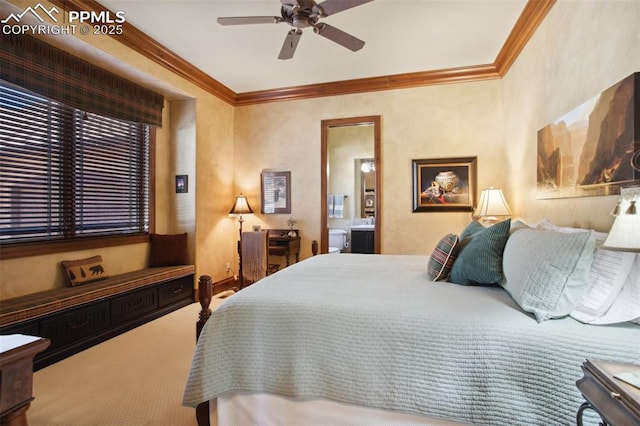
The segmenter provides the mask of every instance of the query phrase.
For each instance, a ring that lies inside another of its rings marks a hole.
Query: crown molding
[[[369,92],[400,89],[457,82],[465,82],[501,78],[494,65],[478,65],[480,66],[464,67],[393,75],[308,85],[282,88],[261,91],[238,93],[236,99],[236,106],[240,106],[278,101],[296,100],[332,96]]]
[[[535,32],[552,7],[556,2],[556,0],[529,0],[511,32],[497,56],[494,63],[501,77],[506,74]]]
[[[557,0],[529,0],[493,64],[454,68],[401,74],[308,85],[287,87],[260,91],[236,93],[127,22],[123,23],[123,34],[110,36],[114,39],[233,106],[240,106],[280,101],[295,100],[369,92],[400,89],[441,84],[467,82],[502,78],[514,62],[556,1]],[[109,11],[95,0],[49,0],[54,4],[66,10]]]

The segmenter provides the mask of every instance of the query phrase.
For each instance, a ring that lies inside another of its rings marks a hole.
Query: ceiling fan
[[[314,32],[354,52],[359,50],[364,46],[365,42],[339,29],[320,21],[320,19],[374,0],[326,0],[318,4],[313,0],[281,0],[281,16],[258,16],[236,17],[218,17],[217,22],[222,25],[233,25],[279,23],[284,22],[293,27],[287,34],[279,55],[279,59],[291,59],[294,54],[302,33],[303,28],[312,27]]]

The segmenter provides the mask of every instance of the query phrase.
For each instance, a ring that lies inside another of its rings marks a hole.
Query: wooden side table
[[[268,237],[269,239],[268,251],[269,256],[285,256],[286,266],[291,265],[291,256],[293,255],[296,263],[299,261],[300,241],[299,231],[294,228],[295,236],[288,236],[289,230],[283,229],[270,229]]]
[[[50,345],[50,340],[37,337],[17,335],[0,336],[0,372],[0,424],[6,426],[28,425],[26,414],[31,402],[34,398],[32,394],[33,374],[33,359],[35,355],[45,350]]]
[[[638,370],[640,366],[595,360],[588,360],[581,366],[585,376],[576,382],[576,386],[581,392],[586,401],[579,407],[577,415],[577,425],[582,426],[582,417],[585,410],[590,409],[596,411],[606,425],[617,426],[640,426],[640,389],[614,377],[615,373]]]

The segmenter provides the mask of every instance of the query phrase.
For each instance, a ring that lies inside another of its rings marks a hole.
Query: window
[[[149,232],[150,169],[150,126],[85,112],[49,99],[7,82],[0,80],[0,243],[4,248],[16,243],[63,241],[99,236],[145,234]]]

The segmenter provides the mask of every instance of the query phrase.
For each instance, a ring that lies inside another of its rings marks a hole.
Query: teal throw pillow
[[[487,228],[475,221],[466,228],[461,235],[460,250],[451,270],[449,281],[454,283],[466,285],[493,284],[499,283],[502,278],[502,260],[504,248],[509,235],[510,227],[510,219],[504,221]]]
[[[459,237],[460,241],[468,240],[474,235],[478,233],[487,229],[486,227],[481,224],[477,221],[472,221],[469,225],[468,224],[461,233]]]

